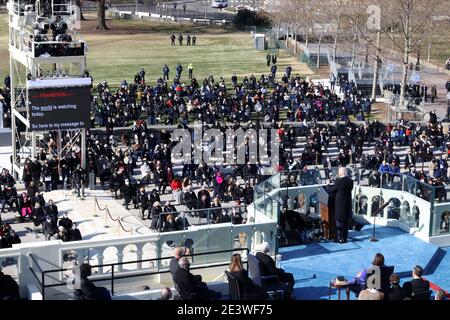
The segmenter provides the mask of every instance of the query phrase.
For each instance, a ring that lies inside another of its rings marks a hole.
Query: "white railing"
[[[42,271],[67,268],[67,272],[45,273],[45,285],[60,283],[68,279],[75,261],[80,265],[87,261],[92,265],[99,265],[132,261],[138,261],[135,263],[115,266],[114,274],[130,273],[137,274],[147,272],[151,269],[157,272],[161,270],[167,270],[170,259],[158,260],[154,263],[139,261],[160,258],[171,258],[174,246],[180,246],[188,248],[191,254],[234,250],[240,248],[248,248],[253,251],[256,245],[267,240],[275,251],[276,245],[276,222],[268,220],[265,216],[258,217],[260,213],[254,212],[250,221],[267,221],[267,222],[236,225],[226,223],[215,225],[191,226],[189,230],[141,235],[135,235],[102,240],[89,240],[73,242],[63,242],[59,240],[14,245],[14,248],[0,250],[0,261],[15,259],[15,276],[21,288],[21,296],[27,296],[27,286],[32,285],[40,286]],[[192,265],[200,265],[230,262],[230,252],[219,254],[199,256],[192,260]],[[99,276],[111,274],[111,268],[101,266],[93,270]],[[71,255],[74,260],[68,259]]]
[[[390,206],[386,207],[381,215],[375,218],[376,223],[379,224],[400,228],[427,242],[433,242],[438,233],[441,214],[446,210],[450,211],[450,203],[434,204],[417,196],[410,193],[406,190],[397,190],[359,186],[355,184],[353,191],[353,204],[355,216],[360,216],[372,224],[374,220],[372,216],[372,204],[382,198],[381,204],[396,199],[400,202],[400,206],[396,208],[399,212],[399,217],[395,218],[389,217],[388,212],[394,208]],[[283,188],[278,187],[265,194],[258,199],[255,199],[255,206],[259,212],[273,219],[277,217],[281,206],[279,200],[288,196],[288,208],[292,210],[295,199],[301,195],[304,200],[304,204],[301,209],[306,213],[309,209],[311,196],[319,192],[321,185],[306,186]],[[450,233],[446,237],[446,244],[450,245]]]

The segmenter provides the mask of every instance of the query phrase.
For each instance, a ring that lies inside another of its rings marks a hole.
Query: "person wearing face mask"
[[[162,213],[162,209],[159,201],[155,201],[151,210],[150,211],[148,219],[151,219],[151,229],[156,231],[158,228],[158,227],[162,229],[162,224],[160,220],[160,214]]]
[[[136,201],[141,214],[141,219],[144,220],[145,220],[145,211],[148,210],[149,210],[149,197],[145,190],[145,187],[141,187],[139,192],[136,197]]]
[[[58,227],[64,227],[65,230],[70,230],[72,228],[73,224],[72,220],[69,218],[67,213],[64,213],[63,218],[61,218],[58,224]]]
[[[178,261],[179,268],[176,271],[174,277],[174,281],[182,300],[212,300],[219,299],[222,295],[219,293],[209,289],[206,283],[202,279],[201,275],[193,275],[190,271],[190,260],[186,257],[181,257]]]
[[[45,210],[47,215],[51,216],[52,218],[54,217],[58,218],[58,208],[54,203],[52,199],[49,199],[46,205],[45,206]]]
[[[137,195],[134,188],[130,183],[128,179],[125,179],[125,182],[121,189],[121,193],[124,199],[124,201],[123,205],[127,210],[129,209],[128,207],[133,198]]]
[[[80,241],[82,240],[82,236],[80,231],[78,228],[77,223],[73,223],[72,227],[68,232],[69,241]]]
[[[54,225],[52,221],[52,217],[47,215],[46,218],[46,220],[42,223],[42,227],[45,239],[48,240],[57,232],[57,226]]]
[[[78,164],[72,175],[73,177],[74,188],[75,188],[77,192],[77,196],[80,197],[80,196],[84,197],[84,186],[86,174],[86,171],[82,168],[80,164]],[[80,191],[81,189],[81,193]]]

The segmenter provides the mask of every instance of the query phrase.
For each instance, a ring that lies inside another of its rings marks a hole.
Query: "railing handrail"
[[[203,211],[218,210],[224,210],[229,211],[238,208],[245,208],[246,210],[244,211],[247,211],[247,207],[246,205],[240,205],[238,206],[226,207],[220,206],[222,207],[213,207],[201,209],[185,210],[173,211],[167,212],[163,212],[159,213],[160,216],[167,215],[173,215],[183,213],[190,213]]]
[[[31,40],[30,42],[33,44],[68,44],[72,44],[77,43],[81,44],[86,42],[83,40],[64,41],[48,40],[50,41],[37,41]]]
[[[224,207],[214,207],[201,209],[187,210],[172,211],[168,212],[163,212],[159,213],[160,217],[169,215],[173,215],[183,213],[188,213],[204,211],[215,210],[227,210],[227,211],[239,208],[239,209],[244,208],[246,212],[247,210],[247,206],[245,205],[238,205],[240,206]],[[106,208],[101,208],[99,203],[97,197],[94,197],[94,201],[97,208],[101,211],[106,211],[110,218],[115,222],[115,221],[119,221],[120,224],[122,228],[125,232],[131,232],[132,230],[127,231],[123,226],[123,225],[118,217],[118,219],[114,219],[111,215],[111,214],[107,206],[104,207]]]
[[[101,208],[98,201],[97,197],[95,195],[94,200],[94,205],[101,211],[105,211],[105,218],[107,219],[108,215],[113,222],[118,222],[118,226],[125,232],[129,233],[133,233],[133,228],[132,228],[129,230],[128,230],[124,227],[120,218],[119,216],[117,219],[115,219],[113,218],[109,209],[106,205],[105,208]]]
[[[94,265],[90,267],[94,268],[103,267],[108,267],[120,265],[140,263],[158,261],[172,259],[173,257],[174,256],[169,256],[167,257],[163,257],[146,259],[130,261],[122,262],[108,263],[110,264]],[[188,255],[183,255],[186,257],[194,257],[199,256],[216,254],[223,253],[238,251],[245,251],[250,252],[250,249],[246,248],[234,248],[236,249],[231,249],[218,251],[206,252],[192,254]],[[74,269],[72,268],[60,268],[62,269],[58,269],[46,270],[42,272],[45,274],[49,273],[62,272],[72,270]]]
[[[111,214],[108,208],[106,208],[106,213],[110,218],[113,222],[116,222],[120,220],[120,218],[114,219]]]
[[[120,226],[123,231],[129,233],[129,232],[133,232],[133,229],[127,230],[125,229],[120,219],[118,219],[119,226]]]
[[[105,276],[105,278],[90,280],[93,282],[106,281],[111,280],[111,294],[114,295],[114,280],[121,279],[144,276],[166,273],[170,273],[170,268],[161,270],[154,271],[135,274],[127,274],[116,276],[114,276],[115,272],[114,273],[115,266],[127,264],[141,263],[145,262],[165,260],[174,258],[172,257],[156,258],[133,261],[121,262],[91,266],[91,268],[106,267],[112,267],[110,274],[106,273],[98,276]],[[41,288],[41,292],[44,300],[45,300],[44,291],[45,293],[45,288],[62,286],[68,284],[66,282],[62,282],[53,284],[45,285],[45,274],[49,273],[60,272],[71,270],[74,268],[66,268],[42,271],[42,284],[39,280],[32,267],[29,267],[33,274],[36,278]],[[236,248],[232,249],[212,252],[206,252],[186,255],[183,257],[193,257],[197,256],[208,255],[231,252],[240,251],[250,252],[250,249],[246,248]],[[224,266],[229,265],[229,262],[221,262],[204,265],[193,266],[189,269],[193,270],[209,268],[213,265],[213,267]],[[244,262],[248,265],[248,261],[244,258]],[[128,271],[134,271],[133,269]]]
[[[111,273],[112,274],[104,274],[105,278],[90,279],[91,282],[98,282],[112,280],[117,280],[138,277],[149,276],[153,275],[170,273],[170,269],[163,269],[163,270],[144,272],[146,273],[130,274],[126,274],[115,276]],[[190,270],[197,270],[217,267],[224,266],[228,266],[229,262],[213,263],[209,265],[204,265],[194,266],[190,267]],[[62,286],[68,284],[65,282],[60,282],[62,283],[57,283],[43,286],[46,288]],[[248,269],[248,259],[243,259],[243,263],[247,264]],[[94,276],[102,276],[100,275],[92,275]]]
[[[277,174],[263,181],[259,184],[257,186],[266,182],[274,177],[280,173],[280,182],[283,175],[294,175],[298,173],[307,172],[317,172],[317,171],[321,172],[327,170],[331,171],[336,170],[340,166],[333,166],[329,168],[323,168],[317,167],[320,165],[311,165],[316,167],[315,168],[304,170],[287,170],[278,172]],[[375,169],[375,171],[381,175],[387,175],[402,178],[409,181],[414,182],[420,185],[424,185],[431,190],[438,188],[438,186],[434,186],[425,181],[418,180],[412,176],[410,176],[408,172],[393,173],[391,172],[381,172]],[[367,169],[361,168],[361,164],[354,164],[358,167],[346,166],[349,167],[356,172],[368,171],[370,172],[374,170]],[[320,177],[323,180],[327,180],[325,177],[325,179]]]
[[[100,211],[103,211],[107,209],[107,206],[106,206],[103,208],[101,208],[97,198],[95,195],[94,200],[94,201],[97,207]]]
[[[28,255],[37,266],[39,269],[38,271],[41,273],[43,272],[42,269],[32,253],[29,253]]]
[[[424,277],[423,279],[427,281],[428,281],[430,285],[430,289],[436,292],[440,290],[442,290],[444,293],[446,298],[449,298],[450,297],[450,293],[447,291],[441,288],[441,287],[429,280],[426,280]]]

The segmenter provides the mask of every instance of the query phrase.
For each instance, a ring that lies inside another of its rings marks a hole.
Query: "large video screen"
[[[30,121],[31,131],[69,130],[89,128],[90,122],[90,86],[84,86],[82,87],[50,88],[39,88],[29,89],[30,115]]]

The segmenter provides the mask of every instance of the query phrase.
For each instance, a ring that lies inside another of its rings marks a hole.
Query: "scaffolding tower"
[[[28,82],[33,81],[56,80],[61,83],[68,82],[72,78],[79,78],[88,76],[86,69],[86,54],[84,41],[78,39],[77,30],[80,24],[78,7],[70,0],[9,0],[7,6],[9,22],[9,43],[11,90],[12,170],[15,177],[21,178],[25,158],[36,158],[39,149],[48,147],[44,139],[50,133],[43,131],[39,132],[31,130],[30,123],[29,92]],[[71,146],[78,148],[82,167],[86,167],[86,129],[77,130],[50,130],[57,133],[56,139],[58,156],[61,157]],[[62,145],[62,133],[70,140],[66,147]]]

